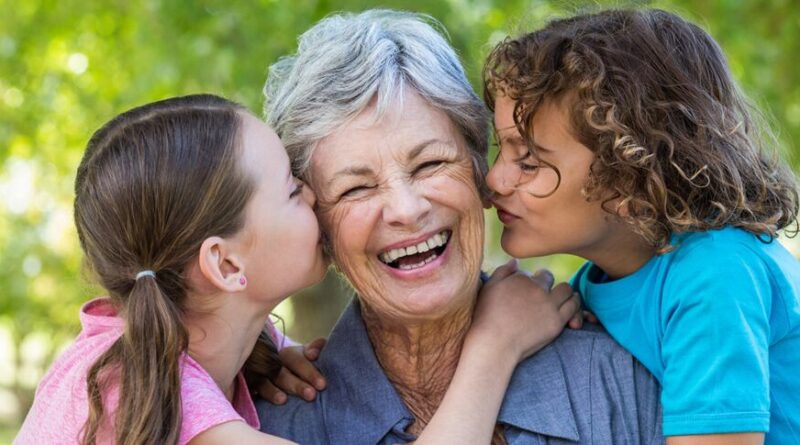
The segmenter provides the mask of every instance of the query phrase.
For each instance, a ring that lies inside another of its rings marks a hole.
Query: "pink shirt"
[[[89,369],[95,362],[123,333],[124,321],[116,316],[116,312],[108,299],[101,298],[85,303],[80,313],[82,331],[74,343],[55,361],[38,386],[34,402],[18,434],[13,443],[21,445],[64,444],[74,444],[79,442],[81,431],[88,416],[86,377]],[[234,401],[230,403],[208,373],[186,353],[180,359],[182,373],[181,382],[181,401],[182,419],[179,444],[184,445],[200,433],[214,426],[231,421],[243,421],[255,429],[259,429],[259,419],[241,372],[237,377]],[[118,404],[118,388],[113,388],[104,397],[112,413]],[[99,437],[98,443],[112,442],[114,437]]]

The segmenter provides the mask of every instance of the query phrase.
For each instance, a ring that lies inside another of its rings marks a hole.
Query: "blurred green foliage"
[[[227,0],[108,0],[102,1],[0,0],[0,181],[0,426],[0,441],[6,443],[29,406],[35,386],[54,354],[79,331],[77,312],[82,303],[98,293],[84,273],[71,215],[73,175],[90,133],[115,114],[136,105],[174,95],[210,91],[239,101],[260,115],[261,91],[268,65],[295,48],[297,35],[333,11],[356,11],[374,7],[388,7],[428,13],[443,22],[468,71],[472,83],[479,88],[481,62],[493,44],[508,34],[535,28],[550,18],[597,6],[596,2],[529,0],[418,0],[396,1],[261,0],[234,2]],[[729,57],[733,72],[753,99],[772,114],[774,125],[795,168],[800,162],[794,142],[800,138],[800,70],[794,58],[800,51],[800,5],[794,0],[750,1],[742,0],[667,1],[600,4],[599,6],[644,4],[676,11],[703,25],[719,41]],[[345,288],[332,274],[323,283],[279,307],[289,333],[302,341],[327,332],[347,298]],[[497,218],[488,214],[487,268],[498,264],[505,258],[499,250]],[[526,263],[527,267],[549,266],[564,280],[580,261],[559,256]]]

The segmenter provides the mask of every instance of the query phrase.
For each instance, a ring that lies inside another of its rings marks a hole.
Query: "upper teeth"
[[[415,245],[393,249],[390,250],[379,255],[379,258],[385,263],[390,263],[402,257],[409,255],[426,252],[432,249],[442,246],[447,242],[449,235],[447,231],[443,231]]]

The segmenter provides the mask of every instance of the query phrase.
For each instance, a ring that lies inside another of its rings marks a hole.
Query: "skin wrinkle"
[[[479,276],[483,252],[484,226],[481,198],[475,183],[472,164],[464,139],[447,116],[429,105],[416,94],[407,92],[403,106],[392,108],[376,123],[372,120],[372,108],[367,108],[353,120],[320,142],[312,158],[309,182],[318,193],[317,210],[322,230],[326,233],[335,262],[359,294],[364,322],[378,360],[387,376],[417,420],[407,431],[417,434],[424,428],[438,407],[455,372],[464,339],[470,325],[480,282]],[[449,256],[432,277],[406,282],[388,274],[376,256],[388,245],[445,227],[453,231],[448,248]],[[364,175],[335,177],[348,159],[358,159]],[[368,187],[340,197],[346,190],[362,186]],[[422,144],[426,146],[414,156],[410,156]],[[442,164],[424,165],[435,160]],[[423,144],[437,138],[435,143]]]

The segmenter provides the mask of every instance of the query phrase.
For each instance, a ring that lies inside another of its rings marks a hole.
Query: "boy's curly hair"
[[[584,191],[589,199],[602,199],[603,208],[625,221],[660,252],[670,250],[669,238],[672,232],[702,231],[731,225],[773,239],[777,231],[792,226],[786,233],[797,234],[798,192],[795,176],[776,154],[777,143],[758,110],[750,105],[732,78],[721,50],[714,40],[699,27],[663,10],[611,10],[554,21],[541,30],[499,43],[490,54],[484,72],[485,100],[491,109],[498,94],[515,100],[514,120],[522,136],[532,148],[532,119],[545,101],[566,99],[574,137],[596,154]]]

